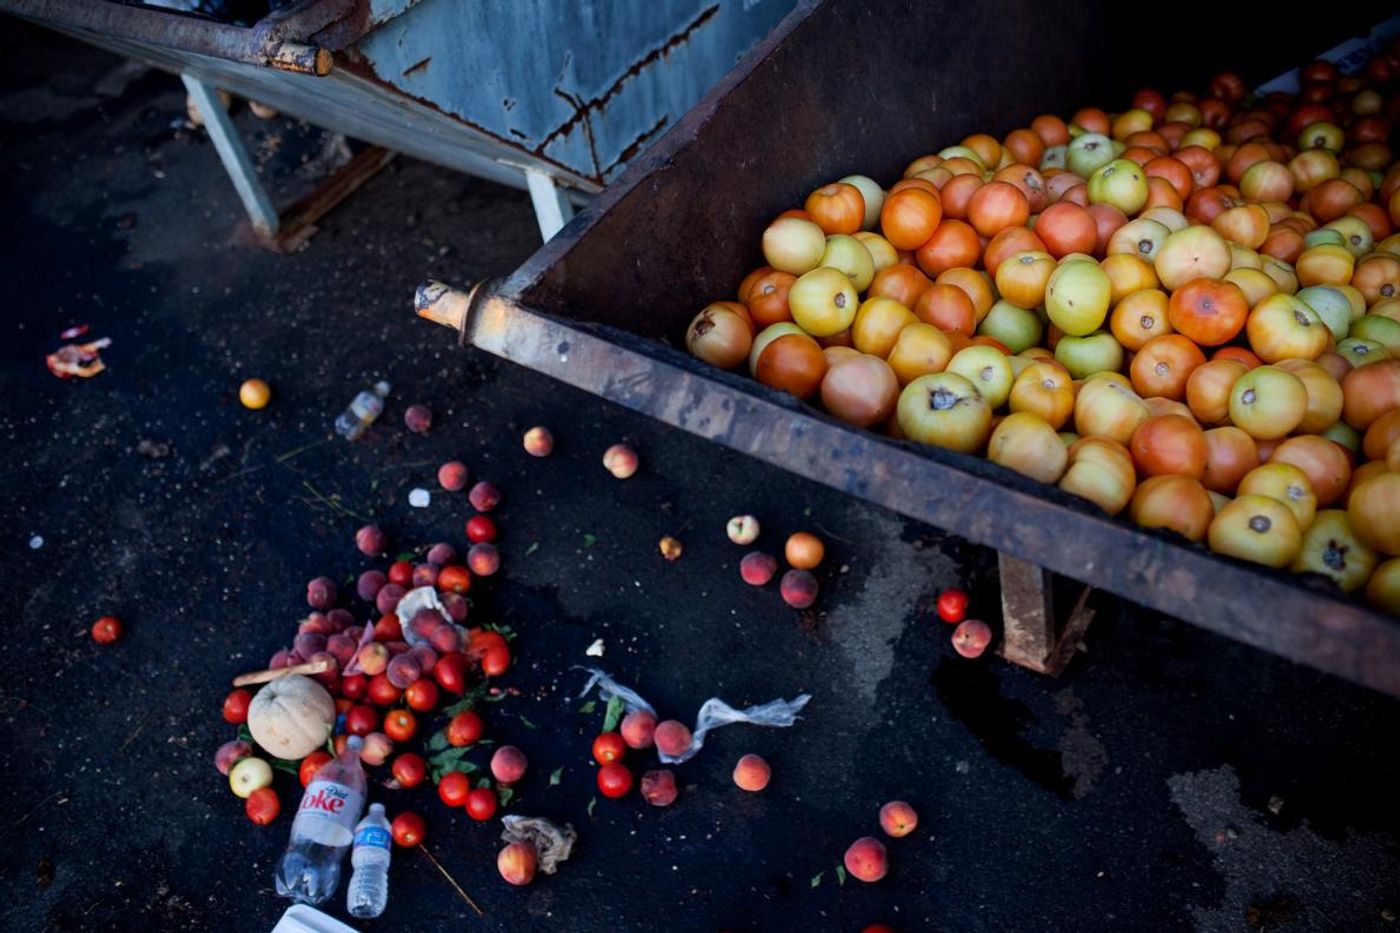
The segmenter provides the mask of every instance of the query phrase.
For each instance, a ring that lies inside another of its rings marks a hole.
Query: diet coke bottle
[[[355,828],[365,805],[366,779],[358,756],[364,740],[353,735],[339,757],[322,765],[305,791],[292,826],[290,845],[277,865],[275,879],[276,889],[279,895],[310,904],[320,904],[329,898],[337,888],[341,861],[353,842]]]

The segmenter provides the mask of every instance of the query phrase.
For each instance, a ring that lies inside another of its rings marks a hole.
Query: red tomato
[[[346,734],[363,736],[375,731],[379,724],[379,716],[376,710],[370,706],[362,705],[353,708],[346,714],[344,727]]]
[[[423,840],[425,833],[425,823],[421,816],[412,812],[404,812],[395,817],[391,824],[391,831],[395,844],[401,847],[408,848],[418,845]]]
[[[401,641],[403,637],[401,622],[396,613],[389,613],[384,615],[375,623],[373,639],[380,642],[386,642]]]
[[[471,818],[478,821],[485,821],[491,819],[496,813],[498,806],[498,799],[495,791],[488,787],[472,789],[467,796],[465,808]]]
[[[408,752],[398,755],[394,760],[391,766],[391,773],[393,777],[402,787],[409,788],[417,786],[426,778],[426,764],[423,758],[415,753]]]
[[[472,583],[472,577],[468,568],[458,565],[449,565],[440,570],[437,579],[437,589],[464,595],[470,590]]]
[[[432,680],[422,677],[407,688],[404,695],[408,706],[416,712],[428,712],[434,709],[438,703],[439,695],[438,687]]]
[[[248,716],[248,708],[252,698],[252,692],[243,688],[239,688],[230,692],[224,700],[222,709],[223,719],[232,724],[239,724],[246,723]]]
[[[960,623],[965,617],[969,599],[968,595],[963,591],[956,589],[952,589],[942,592],[939,596],[937,602],[937,612],[942,620],[949,623]]]
[[[385,674],[381,673],[375,676],[369,681],[367,693],[371,702],[379,706],[390,706],[397,702],[403,692],[391,682]]]
[[[509,648],[506,644],[492,645],[482,656],[481,663],[483,673],[489,676],[498,676],[504,674],[509,668],[511,661],[511,653]]]
[[[103,645],[111,644],[121,638],[123,629],[120,620],[113,616],[103,616],[94,623],[91,630],[91,636],[96,643]]]
[[[627,767],[615,762],[601,766],[597,774],[597,786],[603,795],[610,798],[619,798],[625,796],[631,789],[633,782],[633,775]]]
[[[465,528],[466,535],[471,542],[476,543],[494,541],[497,535],[496,527],[494,522],[488,515],[476,515],[467,521]]]
[[[455,747],[462,747],[472,745],[482,737],[484,726],[482,719],[475,711],[466,710],[456,714],[450,722],[446,730],[447,737],[449,744]]]
[[[604,732],[595,739],[592,745],[592,754],[596,762],[605,765],[619,761],[624,757],[627,746],[620,734],[616,732]]]
[[[280,801],[275,791],[270,787],[264,787],[252,792],[245,801],[245,812],[249,819],[257,825],[264,826],[273,822],[280,813]]]
[[[407,561],[397,561],[390,566],[387,576],[388,582],[407,587],[411,584],[413,573],[413,564]]]
[[[451,807],[461,807],[465,805],[471,788],[467,775],[461,772],[451,772],[443,776],[438,785],[438,794],[443,803]]]
[[[444,690],[459,695],[463,693],[465,689],[467,676],[467,657],[459,652],[448,652],[440,657],[433,669],[433,676],[439,686]]]
[[[363,700],[367,694],[369,678],[363,674],[356,674],[341,678],[340,685],[342,696],[347,699],[354,701]]]
[[[417,729],[417,722],[411,711],[404,709],[396,709],[387,713],[384,719],[383,732],[396,742],[405,742],[412,738]]]
[[[324,750],[318,750],[310,753],[301,761],[298,772],[299,779],[303,788],[307,787],[318,770],[326,763],[332,760],[332,756]]]

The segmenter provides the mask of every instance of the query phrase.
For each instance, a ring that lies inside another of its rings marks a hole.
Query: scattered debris
[[[586,656],[593,657],[603,657],[605,650],[605,646],[603,638],[598,638],[587,647],[585,651]]]
[[[88,333],[91,326],[85,323],[70,327],[64,330],[59,334],[59,338],[63,340],[73,340]]]
[[[31,550],[38,550],[44,546],[45,540],[41,535],[35,534],[30,538],[28,543]]]
[[[138,444],[136,450],[140,455],[149,459],[161,459],[170,455],[170,446],[168,443],[155,441],[148,439],[142,439]]]
[[[109,337],[86,343],[69,343],[46,356],[46,364],[50,372],[58,378],[65,379],[74,377],[83,378],[90,378],[104,371],[106,367],[98,352],[109,347],[112,341]]]
[[[661,539],[659,545],[660,551],[663,557],[669,561],[673,561],[677,560],[681,557],[683,550],[682,542],[674,537],[668,535]]]
[[[537,853],[538,869],[546,874],[554,874],[560,862],[567,860],[577,839],[577,834],[572,825],[567,823],[562,828],[546,818],[517,815],[507,815],[502,820],[504,828],[500,838],[507,843],[525,843],[532,846]]]
[[[431,495],[429,491],[420,487],[411,490],[408,497],[408,501],[411,506],[417,508],[425,508],[429,506],[431,501]]]

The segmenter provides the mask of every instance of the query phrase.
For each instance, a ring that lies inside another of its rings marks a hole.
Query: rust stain
[[[590,158],[594,169],[594,177],[601,182],[602,176],[595,143],[590,122],[587,116],[588,112],[588,107],[576,97],[556,86],[554,94],[569,103],[574,108],[575,113],[570,122],[576,122],[581,119],[583,129],[588,146]],[[548,145],[549,138],[540,144],[540,152]]]
[[[569,132],[582,121],[586,132],[590,132],[587,125],[586,117],[589,112],[600,112],[623,87],[650,65],[667,56],[673,50],[688,41],[691,35],[716,15],[720,8],[718,4],[713,4],[705,9],[694,19],[679,31],[636,61],[608,88],[600,95],[586,101],[578,102],[557,87],[554,93],[570,101],[576,108],[574,115],[545,137],[538,148],[542,152],[552,141]]]
[[[431,55],[410,66],[401,73],[402,76],[406,77],[427,67],[431,60]]]
[[[668,124],[670,119],[669,115],[663,115],[656,124],[636,137],[619,155],[612,163],[602,170],[601,174],[605,176],[617,166],[630,160],[653,138]]]

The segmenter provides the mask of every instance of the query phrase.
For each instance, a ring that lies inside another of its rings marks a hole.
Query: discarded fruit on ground
[[[642,777],[640,787],[641,796],[652,806],[662,807],[667,806],[674,802],[678,794],[673,772],[667,769],[646,771]]]
[[[464,806],[471,790],[469,778],[465,773],[453,771],[443,775],[437,786],[439,798],[447,806],[455,808]]]
[[[884,804],[879,811],[879,819],[882,830],[889,836],[897,838],[905,836],[914,831],[918,823],[918,817],[916,812],[910,804],[901,800],[895,800]]]
[[[778,565],[776,559],[770,555],[759,551],[754,551],[745,555],[740,562],[740,573],[743,580],[750,585],[759,586],[766,585],[776,573]]]
[[[624,757],[627,746],[622,736],[617,732],[604,732],[596,737],[592,745],[592,753],[594,760],[600,764],[607,764],[619,761]]]
[[[260,410],[266,407],[270,401],[271,391],[269,384],[263,380],[256,377],[245,381],[240,385],[238,394],[241,404],[246,408],[252,410]]]
[[[426,764],[422,756],[412,752],[406,752],[398,755],[394,760],[391,766],[391,773],[393,777],[402,787],[409,788],[417,786],[426,778]]]
[[[552,452],[554,444],[553,436],[548,429],[541,426],[537,426],[528,430],[523,437],[523,446],[527,453],[534,457],[541,458],[548,457]]]
[[[236,762],[230,770],[228,775],[230,787],[234,794],[242,798],[248,797],[253,791],[271,785],[273,778],[273,772],[268,762],[260,758],[247,757]]]
[[[681,557],[683,549],[682,543],[674,537],[670,536],[664,536],[659,543],[659,548],[662,555],[667,561],[673,561],[677,560]]]
[[[645,710],[635,710],[626,714],[621,721],[620,733],[627,747],[634,749],[643,749],[652,747],[654,743],[654,734],[657,723],[655,715]]]
[[[876,838],[867,836],[856,840],[846,851],[843,858],[844,866],[851,876],[866,882],[874,882],[883,878],[888,870],[886,850],[883,844]]]
[[[600,792],[605,796],[611,798],[619,798],[625,796],[631,789],[633,782],[633,776],[630,770],[618,761],[600,766],[596,780]]]
[[[504,784],[510,784],[522,779],[527,767],[527,759],[523,752],[515,746],[505,745],[496,750],[492,757],[490,765],[492,774],[496,780]]]
[[[497,811],[499,804],[498,797],[494,790],[488,787],[473,788],[468,794],[465,807],[469,816],[474,820],[481,822],[491,819]]]
[[[524,842],[513,842],[503,848],[497,857],[497,867],[502,878],[511,885],[522,886],[530,884],[534,877],[537,863],[537,855],[533,846]]]
[[[91,634],[93,641],[101,645],[111,644],[120,639],[123,630],[121,622],[116,616],[102,616],[92,625]]]
[[[410,811],[401,813],[395,817],[391,824],[391,834],[396,845],[405,848],[409,848],[419,845],[425,837],[425,822],[419,814]]]
[[[280,800],[275,790],[270,787],[262,787],[250,792],[245,802],[245,813],[252,822],[260,826],[265,826],[275,821],[281,810]]]
[[[450,745],[457,747],[463,747],[471,745],[480,740],[484,731],[484,724],[479,714],[472,710],[464,710],[456,714],[449,723],[446,730],[447,739]]]
[[[615,478],[622,479],[628,478],[635,474],[638,468],[639,462],[638,456],[632,448],[625,444],[614,444],[606,450],[603,457],[603,465]]]
[[[678,757],[683,754],[689,749],[692,738],[691,730],[685,724],[675,720],[665,720],[656,725],[653,734],[655,746],[662,755],[669,757]]]
[[[806,609],[814,603],[818,593],[818,585],[816,579],[808,570],[793,569],[786,572],[781,580],[781,594],[784,601],[791,607],[795,609]]]
[[[985,651],[992,639],[992,632],[985,622],[974,619],[967,619],[960,623],[954,631],[952,637],[952,643],[957,653],[966,658],[977,658]]]
[[[731,518],[726,525],[726,531],[729,538],[732,542],[741,545],[747,545],[756,540],[760,533],[760,524],[754,516],[745,514]]]
[[[247,721],[249,706],[253,696],[252,692],[244,688],[236,688],[226,696],[222,706],[222,715],[226,722],[233,724],[241,724]]]
[[[796,532],[789,537],[785,545],[785,556],[791,567],[801,570],[811,570],[820,564],[825,554],[824,544],[819,537],[807,532]]]
[[[938,597],[936,606],[938,615],[945,623],[958,623],[963,621],[966,615],[969,598],[966,592],[958,589],[949,589],[941,592]]]
[[[234,765],[239,761],[251,755],[252,749],[248,742],[240,740],[231,740],[220,746],[215,755],[215,765],[221,775],[227,776]]]
[[[404,415],[404,423],[411,432],[420,434],[425,433],[430,429],[432,422],[432,412],[426,405],[418,404],[413,404],[406,409]]]
[[[750,753],[741,757],[736,764],[732,776],[735,784],[743,790],[753,792],[761,791],[766,788],[771,778],[771,769],[765,760],[759,755]]]

